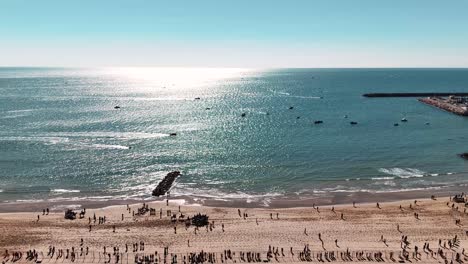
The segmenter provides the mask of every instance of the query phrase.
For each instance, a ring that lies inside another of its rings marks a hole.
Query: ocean
[[[295,200],[343,197],[359,194],[384,195],[415,191],[440,192],[468,189],[468,162],[456,155],[468,151],[468,118],[455,115],[421,103],[414,98],[365,98],[361,94],[373,92],[468,92],[468,69],[270,69],[116,68],[77,69],[69,68],[0,68],[0,203],[35,202],[69,202],[121,200],[152,200],[151,191],[168,172],[179,169],[182,173],[170,193],[171,199],[189,197],[196,203],[240,201],[267,207],[275,200]],[[324,123],[314,124],[318,119]]]

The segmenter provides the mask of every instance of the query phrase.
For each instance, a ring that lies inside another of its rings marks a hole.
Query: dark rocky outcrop
[[[176,178],[182,174],[178,171],[174,171],[169,173],[168,173],[152,192],[152,195],[158,197],[163,195],[167,193],[165,192],[168,192]]]
[[[459,154],[460,157],[465,159],[468,160],[468,152],[463,153]]]
[[[72,211],[74,210],[68,209],[67,209],[65,213],[65,219],[71,220],[75,220],[76,218],[76,212]]]

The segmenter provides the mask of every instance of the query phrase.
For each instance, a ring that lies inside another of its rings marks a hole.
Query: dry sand
[[[203,226],[196,234],[193,226],[186,229],[184,222],[171,223],[170,218],[166,216],[167,209],[179,215],[179,205],[171,200],[168,207],[165,202],[151,202],[148,207],[156,209],[156,215],[132,216],[125,206],[117,206],[87,210],[84,219],[66,220],[63,213],[52,213],[48,215],[42,215],[42,211],[34,213],[0,213],[0,261],[12,260],[11,252],[23,252],[23,258],[17,262],[26,262],[24,252],[31,249],[39,250],[39,259],[42,263],[71,261],[60,257],[57,261],[55,253],[53,260],[46,256],[50,245],[58,249],[74,249],[79,255],[81,238],[84,242],[83,248],[89,247],[89,255],[77,256],[76,263],[91,263],[104,262],[103,250],[105,245],[108,252],[113,252],[113,247],[120,247],[120,263],[135,263],[135,255],[151,254],[156,251],[162,260],[164,247],[168,247],[169,253],[167,261],[171,262],[171,254],[178,254],[178,262],[183,264],[183,256],[187,256],[190,252],[207,252],[216,253],[216,262],[221,264],[221,256],[228,249],[235,253],[232,260],[223,261],[228,263],[243,262],[240,258],[240,252],[260,252],[262,260],[266,260],[269,246],[279,248],[279,255],[273,255],[270,261],[288,263],[300,262],[300,253],[307,244],[311,251],[312,262],[318,262],[317,254],[334,251],[336,259],[332,262],[342,262],[341,254],[348,249],[354,261],[358,261],[354,252],[363,251],[373,255],[379,252],[383,252],[383,261],[392,262],[390,252],[394,252],[394,258],[397,262],[402,251],[401,240],[403,235],[407,236],[410,243],[407,249],[410,261],[422,263],[444,263],[444,259],[436,252],[440,247],[446,254],[447,260],[456,263],[456,253],[461,253],[467,245],[468,214],[464,212],[466,206],[460,202],[453,207],[448,197],[443,198],[419,200],[415,206],[414,200],[384,203],[380,204],[380,209],[374,204],[343,205],[334,206],[334,213],[331,206],[320,207],[318,212],[313,208],[263,209],[255,208],[241,209],[241,214],[248,213],[248,218],[239,217],[238,208],[191,206],[181,205],[181,212],[187,217],[200,213],[208,215],[210,222],[214,221],[214,227],[211,232]],[[88,217],[93,218],[94,213],[98,217],[106,216],[106,223],[99,225],[92,221],[91,233],[89,230]],[[144,252],[132,252],[132,243],[142,242],[146,243]],[[459,247],[449,248],[448,240],[454,239],[456,235],[459,240]],[[429,242],[434,256],[424,253],[423,248],[425,242]],[[414,259],[415,245],[419,248],[420,256]],[[142,204],[130,205],[135,212]],[[4,259],[4,251],[9,250],[10,256]],[[464,262],[468,261],[466,255],[460,255]],[[115,264],[115,256],[111,255],[111,262]],[[125,253],[125,244],[127,244],[129,253]],[[161,220],[159,214],[161,207],[163,211]],[[323,249],[319,236],[319,232],[323,241]],[[443,246],[438,247],[440,238]],[[460,219],[461,223],[457,225],[456,219]],[[419,214],[419,219],[415,218],[415,213]],[[294,255],[289,252],[292,246]],[[284,257],[280,251],[284,248]],[[124,221],[120,220],[124,213]],[[173,231],[177,226],[177,234]],[[340,219],[343,212],[344,220]],[[382,235],[386,243],[381,240]]]

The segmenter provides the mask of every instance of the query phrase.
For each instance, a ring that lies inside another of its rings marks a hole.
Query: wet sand
[[[190,253],[211,253],[217,263],[226,262],[248,262],[245,253],[259,254],[261,262],[267,260],[269,249],[278,250],[278,254],[270,253],[270,260],[274,262],[293,263],[309,259],[317,263],[321,257],[324,262],[345,262],[362,260],[363,255],[368,260],[390,262],[399,261],[400,257],[406,262],[435,263],[455,261],[458,255],[464,261],[468,261],[463,249],[467,247],[468,216],[463,203],[455,203],[453,207],[449,197],[435,199],[419,199],[415,205],[414,200],[381,203],[378,209],[376,203],[339,205],[333,206],[320,206],[318,210],[312,207],[282,208],[272,209],[194,206],[180,205],[177,201],[161,202],[152,202],[147,205],[156,210],[156,215],[132,216],[142,204],[130,205],[130,212],[125,205],[94,209],[87,209],[84,219],[65,220],[63,211],[42,216],[42,211],[23,213],[0,213],[0,260],[12,260],[11,252],[22,252],[23,256],[18,262],[25,262],[25,251],[35,249],[38,253],[38,257],[43,263],[56,262],[71,262],[71,257],[56,258],[58,249],[69,250],[71,256],[72,248],[76,254],[74,261],[80,263],[94,263],[107,261],[109,256],[112,263],[135,263],[135,256],[140,257],[158,252],[155,258],[163,262],[165,246],[168,251],[166,259],[169,263],[176,254],[179,263],[183,263],[184,256],[188,259]],[[214,222],[211,228],[201,227],[197,232],[192,225],[186,229],[184,222],[172,223],[167,214],[168,210],[177,215],[192,216],[199,213],[208,215],[210,223]],[[144,249],[133,252],[132,243],[144,242]],[[102,224],[94,223],[93,219],[94,213],[97,218],[106,216],[106,222]],[[56,252],[53,258],[48,257],[49,246],[55,246]],[[409,243],[406,248],[402,249],[402,236],[406,236]],[[427,241],[430,245],[432,253],[422,248]],[[227,250],[231,250],[230,259],[225,260]],[[119,248],[119,254],[113,254],[115,246]],[[5,250],[9,251],[9,256],[4,259]],[[89,228],[89,217],[91,217],[91,232]],[[80,257],[81,247],[85,251]],[[248,215],[244,220],[244,212]],[[418,246],[418,254],[414,253]],[[405,261],[405,253],[409,257]],[[450,248],[451,243],[457,244]],[[304,250],[307,245],[310,250]],[[89,251],[85,253],[86,246]],[[105,246],[107,251],[103,254]]]
[[[305,193],[298,195],[294,195],[274,197],[264,197],[255,199],[239,198],[218,199],[202,197],[184,196],[171,197],[170,199],[183,200],[186,204],[213,207],[254,208],[271,208],[275,209],[280,208],[310,207],[314,204],[327,205],[342,205],[351,204],[354,200],[361,203],[390,202],[402,200],[423,199],[434,195],[440,197],[453,195],[455,193],[461,193],[465,191],[465,187],[454,187],[449,189],[419,190],[392,192],[381,192],[377,193],[365,192],[340,192],[315,194]],[[57,200],[51,200],[47,201],[43,200],[19,202],[0,202],[0,213],[19,212],[35,212],[47,207],[54,211],[62,211],[66,208],[78,209],[85,208],[94,209],[117,205],[133,204],[147,202],[162,202],[165,198],[150,197],[149,199],[117,199],[103,200],[83,199]]]

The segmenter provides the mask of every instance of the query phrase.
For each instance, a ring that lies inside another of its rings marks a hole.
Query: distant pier
[[[424,93],[367,93],[362,95],[365,97],[439,97],[458,96],[468,96],[468,93],[445,93],[431,92],[428,92]]]
[[[468,116],[468,103],[467,99],[454,97],[451,96],[447,99],[439,97],[431,97],[418,99],[419,101],[439,108],[452,113],[463,116]]]
[[[374,98],[385,97],[426,97],[424,98],[419,98],[418,101],[441,109],[458,115],[464,116],[468,116],[468,93],[438,93],[430,92],[428,93],[371,93],[363,94],[364,97],[370,97]]]

